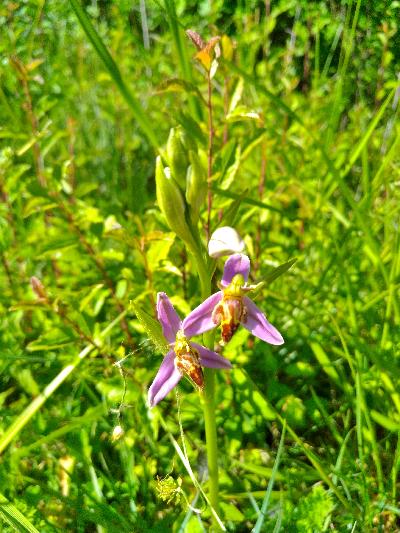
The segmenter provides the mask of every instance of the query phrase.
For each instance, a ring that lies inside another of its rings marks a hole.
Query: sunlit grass
[[[221,224],[234,225],[244,239],[253,265],[253,282],[267,280],[256,298],[286,340],[280,348],[260,343],[241,328],[224,350],[235,370],[217,376],[217,405],[221,506],[219,516],[228,531],[395,531],[399,522],[400,413],[399,374],[400,335],[399,138],[395,7],[377,5],[369,10],[359,1],[338,4],[246,3],[224,12],[218,3],[196,6],[169,2],[132,6],[123,2],[83,6],[76,0],[66,4],[38,1],[0,6],[3,27],[0,102],[0,333],[2,386],[0,391],[1,509],[3,531],[199,531],[210,523],[202,413],[196,391],[184,379],[179,386],[179,403],[173,393],[152,411],[146,405],[147,389],[160,362],[162,350],[147,339],[152,336],[134,309],[154,316],[155,292],[167,291],[182,317],[202,301],[190,253],[169,229],[155,202],[155,155],[163,157],[170,128],[180,125],[201,150],[207,153],[207,86],[183,30],[195,29],[206,38],[221,35],[222,56],[212,87],[214,128],[212,229]],[[160,500],[160,480],[171,478],[175,492],[170,501]],[[199,231],[204,240],[207,210],[204,204]],[[33,275],[41,281],[44,293],[29,284]],[[113,429],[120,424],[125,434],[113,441]],[[216,264],[218,279],[223,260]]]

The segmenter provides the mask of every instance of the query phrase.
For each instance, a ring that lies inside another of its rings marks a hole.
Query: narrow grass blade
[[[19,533],[39,533],[39,531],[32,525],[30,521],[26,519],[24,515],[11,503],[0,493],[0,517],[16,531]]]
[[[337,83],[335,89],[334,97],[328,131],[328,135],[326,137],[326,145],[330,147],[333,133],[336,129],[339,122],[343,107],[343,87],[346,79],[346,75],[350,60],[357,26],[360,12],[361,0],[357,0],[356,6],[351,26],[349,29],[353,0],[351,0],[348,6],[346,15],[345,28],[344,32],[337,76]]]
[[[305,443],[302,440],[292,428],[288,425],[286,421],[277,410],[271,405],[245,370],[241,369],[239,371],[249,383],[250,386],[259,392],[265,402],[268,406],[270,411],[274,413],[275,417],[282,426],[285,425],[288,432],[292,438],[301,449],[319,475],[321,480],[325,482],[346,509],[350,510],[349,503],[344,498],[332,481],[329,474],[325,471],[318,458],[311,450],[309,446]]]
[[[182,33],[177,18],[175,4],[174,0],[164,0],[165,9],[167,14],[169,24],[176,50],[179,59],[180,67],[181,71],[184,77],[188,81],[192,80],[190,64],[187,52],[187,50],[182,37]]]
[[[396,88],[393,88],[389,93],[380,107],[374,118],[373,118],[363,136],[357,145],[352,152],[349,158],[348,163],[341,175],[343,180],[347,176],[351,169],[363,150],[377,126],[383,115],[388,106],[392,100]]]
[[[160,144],[156,133],[150,120],[142,106],[129,89],[122,78],[119,68],[111,56],[103,41],[95,29],[85,11],[78,0],[69,0],[82,28],[117,86],[120,92],[131,109],[139,125],[147,137],[152,146],[157,150]]]
[[[284,421],[281,437],[272,471],[272,474],[268,484],[264,499],[261,508],[261,513],[251,533],[260,533],[262,527],[264,522],[266,512],[268,508],[269,503],[272,490],[278,469],[283,449],[286,430],[286,421]]]

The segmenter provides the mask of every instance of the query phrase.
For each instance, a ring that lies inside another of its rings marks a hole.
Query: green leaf
[[[297,260],[297,258],[293,258],[287,262],[278,266],[264,277],[263,280],[266,283],[271,283],[290,269]]]
[[[230,101],[228,112],[228,116],[232,113],[233,113],[242,97],[244,86],[244,81],[242,77],[239,77],[238,81],[236,85]]]
[[[155,346],[161,353],[165,354],[169,351],[169,346],[166,340],[163,335],[161,326],[159,322],[153,318],[145,311],[136,300],[131,302],[131,306],[137,317],[140,323],[143,327],[149,338]]]
[[[240,145],[238,145],[235,152],[235,158],[233,163],[229,167],[226,172],[222,177],[220,181],[220,186],[223,191],[230,188],[238,172],[240,167],[241,157],[241,150]]]
[[[245,520],[245,516],[232,504],[224,503],[226,502],[221,502],[220,505],[223,515],[225,520],[240,522],[244,520]]]
[[[205,105],[205,101],[199,89],[195,84],[183,79],[177,78],[172,78],[162,82],[158,87],[155,94],[161,94],[171,92],[182,92],[195,94]]]
[[[386,429],[390,431],[399,431],[400,429],[400,423],[372,409],[370,412],[372,418],[381,426]]]
[[[35,213],[43,212],[57,207],[57,204],[55,202],[49,201],[45,198],[41,197],[33,197],[28,200],[24,206],[22,215],[24,219],[28,217],[32,214]]]
[[[231,112],[225,117],[228,122],[235,122],[243,120],[255,120],[260,122],[261,118],[259,114],[255,110],[251,109],[244,105],[239,105],[235,110]]]

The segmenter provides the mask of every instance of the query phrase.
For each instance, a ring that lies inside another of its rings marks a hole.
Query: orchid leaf
[[[297,258],[293,258],[287,262],[280,265],[273,270],[265,276],[263,278],[263,282],[270,284],[274,281],[279,277],[288,271],[294,264],[297,260]]]
[[[136,300],[131,302],[131,306],[136,315],[136,316],[140,323],[143,327],[150,340],[151,340],[158,351],[165,355],[168,351],[169,347],[167,342],[163,335],[162,330],[160,323],[148,314]]]

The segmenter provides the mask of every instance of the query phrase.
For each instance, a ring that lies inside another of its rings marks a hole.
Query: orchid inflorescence
[[[225,345],[231,338],[241,324],[254,335],[266,342],[275,345],[283,344],[284,340],[279,332],[273,325],[269,323],[265,315],[246,295],[256,287],[247,284],[250,268],[250,260],[246,255],[238,253],[229,257],[225,263],[222,279],[219,285],[221,290],[212,295],[190,313],[182,322],[165,292],[158,293],[157,300],[157,317],[170,349],[164,358],[156,376],[148,392],[148,403],[152,408],[167,395],[178,383],[185,374],[200,391],[204,389],[204,379],[202,367],[225,369],[229,369],[233,366],[227,359],[215,352],[190,340],[193,337],[213,329],[221,324],[221,345]]]

